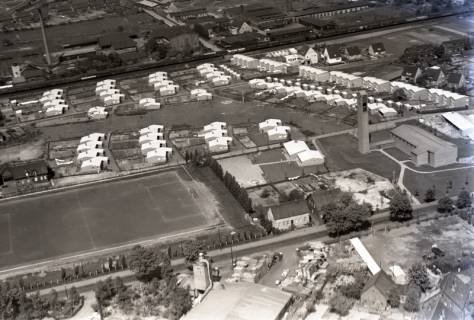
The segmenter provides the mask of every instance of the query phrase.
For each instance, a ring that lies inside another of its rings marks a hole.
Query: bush
[[[450,197],[446,196],[439,199],[437,209],[438,212],[443,213],[448,213],[452,211],[453,209],[454,202],[453,201]]]

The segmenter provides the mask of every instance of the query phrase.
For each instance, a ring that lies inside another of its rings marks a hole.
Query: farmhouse
[[[425,80],[427,85],[436,87],[440,86],[445,83],[446,79],[445,75],[443,71],[440,67],[434,66],[429,68],[424,71],[423,76]]]
[[[219,137],[212,140],[207,141],[209,150],[212,153],[227,152],[229,148],[229,144],[233,141],[231,137]]]
[[[378,273],[372,276],[366,284],[362,291],[361,296],[361,303],[365,306],[371,311],[377,313],[381,313],[390,307],[388,303],[390,292],[392,289],[396,288],[396,285],[390,277],[383,271],[379,271]]]
[[[317,64],[319,60],[319,53],[312,47],[308,47],[304,55],[304,59],[307,64]]]
[[[406,153],[414,163],[416,165],[429,165],[433,167],[437,167],[456,163],[458,151],[456,145],[443,140],[424,130],[416,126],[410,125],[402,125],[390,131],[397,148]]]
[[[295,201],[290,201],[282,203],[279,205],[268,208],[267,213],[267,219],[271,222],[273,227],[280,230],[284,230],[296,227],[302,227],[308,224],[311,220],[310,215],[310,211],[305,200],[299,200]]]

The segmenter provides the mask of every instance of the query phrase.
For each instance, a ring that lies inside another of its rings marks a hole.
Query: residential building
[[[106,168],[110,161],[108,157],[104,156],[98,156],[93,158],[86,160],[82,162],[80,168],[81,172],[86,172],[90,173],[91,172],[98,173]]]
[[[153,140],[155,141],[150,141],[142,144],[141,147],[141,151],[143,155],[146,155],[147,153],[159,148],[162,148],[167,146],[166,140]]]
[[[304,141],[298,140],[300,141],[294,140],[289,141],[283,144],[284,150],[284,152],[288,159],[293,160],[297,160],[298,158],[298,154],[301,152],[309,150],[308,146],[307,145]]]
[[[266,132],[269,130],[282,125],[282,121],[279,119],[267,119],[264,121],[259,123],[259,128],[260,132]]]
[[[236,283],[227,283],[221,286],[214,286],[212,290],[206,295],[202,302],[193,307],[187,314],[183,316],[182,320],[224,320],[228,319],[251,320],[259,319],[272,320],[282,320],[292,300],[292,295],[277,288],[273,288],[255,283],[241,282]]]
[[[163,133],[164,131],[164,126],[162,125],[153,124],[139,130],[139,134],[142,135],[144,135],[156,133]]]
[[[224,122],[216,121],[204,126],[204,132],[216,130],[226,130],[227,128],[227,124]]]
[[[210,140],[212,140],[221,137],[227,137],[228,135],[227,130],[225,130],[215,129],[217,130],[207,131],[203,133],[198,136],[203,137],[206,142],[207,142]]]
[[[434,167],[449,165],[457,162],[458,149],[456,145],[441,139],[426,131],[419,127],[411,125],[401,125],[391,131],[391,135],[395,143],[396,147],[405,153],[410,156],[411,161],[416,165],[428,165]]]
[[[297,154],[297,163],[300,167],[307,166],[321,165],[324,164],[325,158],[323,154],[318,150],[306,150]]]
[[[86,141],[86,142],[79,144],[76,150],[77,150],[78,153],[85,152],[91,149],[99,149],[103,148],[103,141]]]
[[[395,289],[397,287],[391,278],[383,270],[372,276],[366,284],[362,291],[360,300],[362,304],[372,312],[380,314],[386,310],[391,307],[388,303],[391,290]]]
[[[384,44],[381,42],[378,42],[370,44],[368,51],[371,56],[377,56],[385,54],[386,52]]]
[[[340,51],[340,47],[338,46],[329,46],[324,49],[323,56],[327,64],[331,65],[336,64],[342,63],[342,55]]]
[[[411,83],[417,83],[418,79],[422,74],[422,70],[417,66],[413,66],[409,65],[411,66],[405,66],[402,72],[401,79],[403,81]]]
[[[146,156],[146,162],[154,164],[160,164],[165,163],[168,161],[169,157],[172,153],[172,148],[164,147],[160,148],[158,148],[154,150],[147,153]]]
[[[344,48],[344,58],[348,61],[353,61],[362,60],[362,53],[359,47],[357,46],[350,46]]]
[[[81,144],[89,142],[97,142],[102,141],[102,142],[106,139],[106,135],[103,133],[91,133],[90,135],[84,136],[80,139],[80,144]]]
[[[77,161],[80,163],[82,163],[84,161],[92,159],[97,157],[104,156],[105,156],[105,152],[104,149],[99,148],[97,149],[93,148],[95,149],[89,149],[83,152],[78,153],[77,157]]]
[[[170,50],[177,53],[184,52],[195,51],[200,49],[201,45],[199,39],[198,34],[191,29],[187,26],[174,26],[172,27],[165,26],[155,29],[151,36],[157,43],[163,44],[169,46]]]
[[[99,107],[93,107],[89,109],[87,113],[89,118],[95,120],[101,120],[107,118],[109,112],[105,111],[105,107],[101,107],[97,106]]]
[[[452,90],[458,90],[465,87],[465,78],[463,73],[450,73],[448,76],[446,81],[447,83],[448,88]]]
[[[466,37],[467,38],[462,38],[450,40],[443,42],[441,45],[443,49],[444,53],[445,56],[450,57],[463,54],[464,52],[470,48],[470,42],[468,38]]]
[[[36,161],[31,161],[19,163],[10,163],[3,167],[0,167],[0,179],[2,183],[10,181],[15,181],[18,186],[36,185],[37,184],[48,182],[49,167],[47,162],[43,160],[34,160]]]
[[[437,87],[444,85],[446,79],[445,75],[443,71],[440,67],[430,67],[423,72],[423,77],[426,82],[426,85],[430,86]]]
[[[303,198],[302,200],[292,201],[283,202],[276,206],[269,207],[267,211],[267,219],[271,222],[273,227],[280,230],[286,230],[292,228],[299,227],[303,227],[307,225],[311,222],[310,211],[305,200]]]
[[[159,132],[153,132],[145,134],[144,134],[139,137],[139,144],[142,145],[146,143],[159,140],[163,140],[163,133]]]
[[[291,128],[287,126],[276,126],[276,127],[269,129],[266,133],[269,141],[275,141],[284,140],[288,139],[288,138]]]
[[[209,152],[214,153],[216,153],[227,152],[229,148],[229,144],[233,141],[231,137],[217,137],[217,138],[207,141]]]
[[[443,113],[442,116],[446,121],[459,131],[460,134],[465,137],[469,137],[474,140],[474,123],[469,120],[469,118],[457,112],[446,112],[448,113]]]
[[[304,59],[306,63],[307,64],[311,65],[316,64],[319,62],[319,54],[315,48],[313,47],[307,47],[304,54]]]

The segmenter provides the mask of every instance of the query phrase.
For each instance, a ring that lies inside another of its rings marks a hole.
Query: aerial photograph
[[[474,0],[0,0],[0,320],[440,320],[474,320]]]

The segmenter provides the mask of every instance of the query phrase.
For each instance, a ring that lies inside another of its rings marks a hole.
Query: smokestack
[[[358,95],[358,106],[357,104],[358,109],[357,114],[358,112],[358,128],[357,132],[359,152],[364,154],[368,153],[370,149],[368,116],[367,95],[366,91],[361,91]]]

